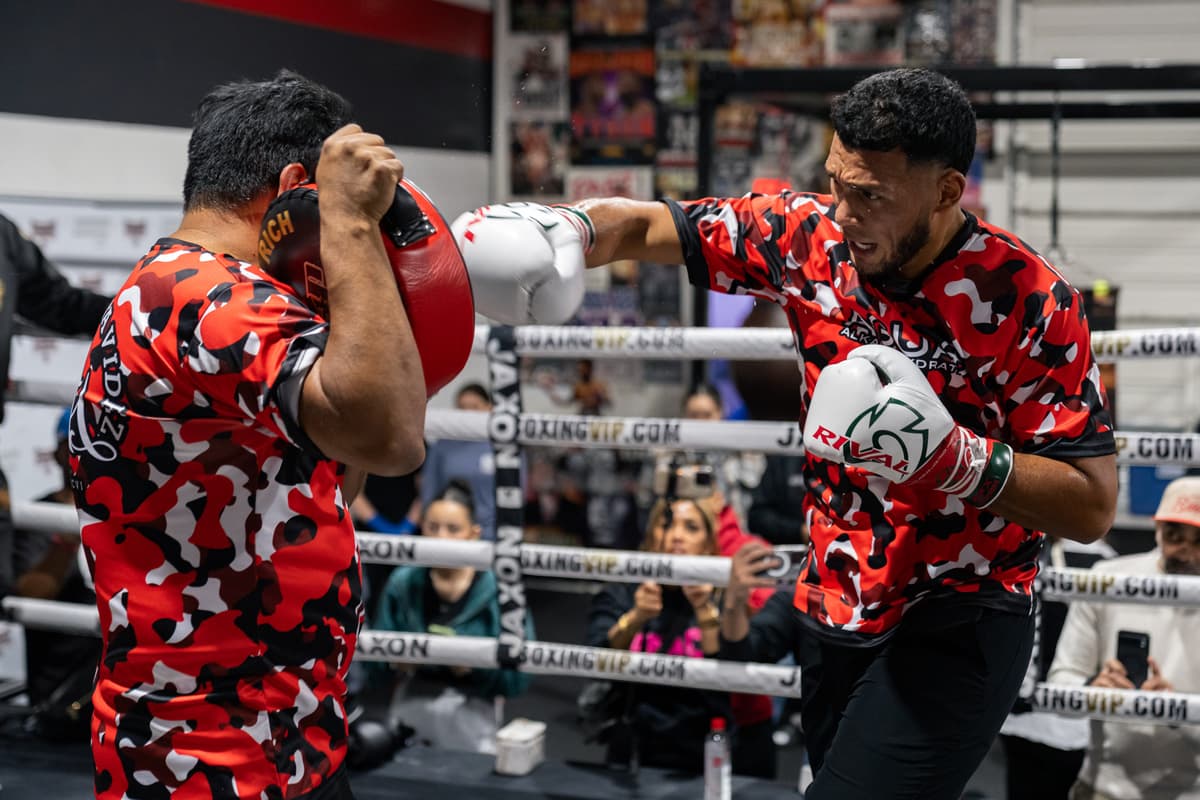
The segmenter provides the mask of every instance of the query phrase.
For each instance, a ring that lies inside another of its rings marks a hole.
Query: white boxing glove
[[[572,317],[583,301],[585,254],[590,250],[595,237],[591,221],[582,211],[567,207],[552,207],[532,203],[516,202],[483,207],[460,215],[451,226],[469,275],[476,308],[481,314],[501,323],[511,325],[564,323]]]
[[[954,422],[923,373],[901,352],[879,345],[864,345],[854,349],[844,361],[826,367],[817,379],[804,428],[804,445],[809,452],[825,460],[860,468],[899,484],[925,487],[955,495],[978,507],[986,507],[1001,493],[1012,471],[1012,450],[1007,444],[981,436]]]

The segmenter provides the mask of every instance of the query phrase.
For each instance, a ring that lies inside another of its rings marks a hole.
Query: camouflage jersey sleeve
[[[749,194],[738,198],[708,198],[680,203],[666,199],[679,236],[690,281],[696,286],[730,294],[751,294],[786,305],[788,293],[800,292],[807,279],[813,237],[822,223],[827,206],[821,204],[821,196],[786,192],[778,195]]]
[[[183,368],[197,394],[197,401],[208,405],[217,416],[243,419],[305,449],[320,452],[299,426],[299,397],[304,378],[326,346],[329,325],[295,298],[268,281],[243,281],[220,284],[208,293],[208,303],[197,310],[190,327],[181,319],[180,342]]]

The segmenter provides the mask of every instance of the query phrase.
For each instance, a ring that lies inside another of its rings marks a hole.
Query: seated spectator
[[[469,482],[477,522],[482,530],[482,538],[490,541],[495,539],[495,469],[492,445],[487,441],[464,441],[441,439],[430,442],[422,469],[421,488],[421,502],[424,507],[454,478],[462,478]],[[458,410],[491,412],[492,406],[488,390],[478,382],[461,386],[456,396],[455,406]]]
[[[641,765],[700,772],[703,765],[703,743],[712,718],[721,715],[733,721],[732,767],[735,773],[771,777],[775,774],[775,747],[771,737],[771,701],[766,696],[740,696],[680,687],[658,686],[649,689],[631,683],[618,685],[624,700],[613,705],[623,709],[623,724],[609,728],[607,763],[620,764],[628,762],[634,750]],[[720,597],[711,585],[663,586],[649,580],[640,584],[611,584],[597,595],[589,612],[588,645],[635,651],[699,657],[715,655],[719,649]],[[694,500],[660,501],[653,510],[642,549],[681,555],[713,555],[717,553],[715,519]]]
[[[752,490],[747,520],[749,530],[775,545],[792,545],[808,543],[802,506],[806,490],[803,473],[804,456],[779,454],[770,454],[765,457],[766,464],[759,483]]]
[[[1027,700],[1019,700],[1002,727],[1000,738],[1005,753],[1007,794],[1011,798],[1044,798],[1048,800],[1066,800],[1082,766],[1089,738],[1089,720],[1033,709]],[[1046,681],[1069,608],[1069,603],[1044,598],[1040,599],[1040,624],[1035,657],[1030,665],[1023,694],[1032,689],[1035,682]],[[1039,558],[1042,567],[1090,568],[1101,559],[1114,557],[1117,553],[1104,541],[1085,544],[1066,539],[1048,536]]]
[[[1048,677],[1048,682],[1150,691],[1200,692],[1200,610],[1166,605],[1072,602]],[[1200,797],[1200,729],[1194,726],[1146,725],[1092,720],[1087,755],[1071,796],[1073,800],[1130,800],[1195,800]],[[1098,562],[1093,569],[1109,574],[1138,575],[1200,575],[1200,477],[1181,477],[1168,485],[1155,515],[1157,548],[1149,552]],[[1119,631],[1141,632],[1150,636],[1146,680],[1136,687],[1116,654]]]
[[[97,637],[28,628],[26,634],[27,693],[34,710],[35,730],[48,738],[84,741],[88,738],[91,714],[91,693],[101,642]],[[95,596],[79,552],[80,539],[77,530],[52,533],[17,528],[14,532],[14,594],[18,596],[95,606]],[[62,503],[74,507],[68,459],[69,409],[62,413],[57,423],[54,459],[61,471],[62,481],[60,488],[38,498],[38,502]]]
[[[495,753],[495,736],[503,715],[503,699],[525,692],[530,676],[511,670],[439,666],[419,666],[403,670],[392,700],[389,721],[392,727],[405,726],[414,730],[416,738],[438,747],[487,753]],[[400,566],[392,574],[383,591],[376,616],[376,629],[454,635],[496,637],[501,633],[500,611],[494,574],[469,568],[436,568]],[[455,479],[434,496],[423,512],[422,533],[426,536],[462,540],[480,539],[481,529],[474,517],[470,487]],[[526,636],[534,638],[532,620],[526,617]]]

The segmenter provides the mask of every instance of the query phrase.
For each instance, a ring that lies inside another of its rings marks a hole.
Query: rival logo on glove
[[[812,432],[813,441],[841,451],[844,463],[848,465],[867,463],[877,464],[909,476],[929,458],[929,432],[925,417],[913,407],[895,398],[891,398],[881,406],[873,405],[850,422],[844,435],[820,425]]]

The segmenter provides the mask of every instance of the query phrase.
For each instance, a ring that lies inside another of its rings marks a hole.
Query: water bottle
[[[704,800],[731,800],[731,767],[729,741],[725,719],[721,717],[711,719],[710,730],[706,738],[704,749]]]

